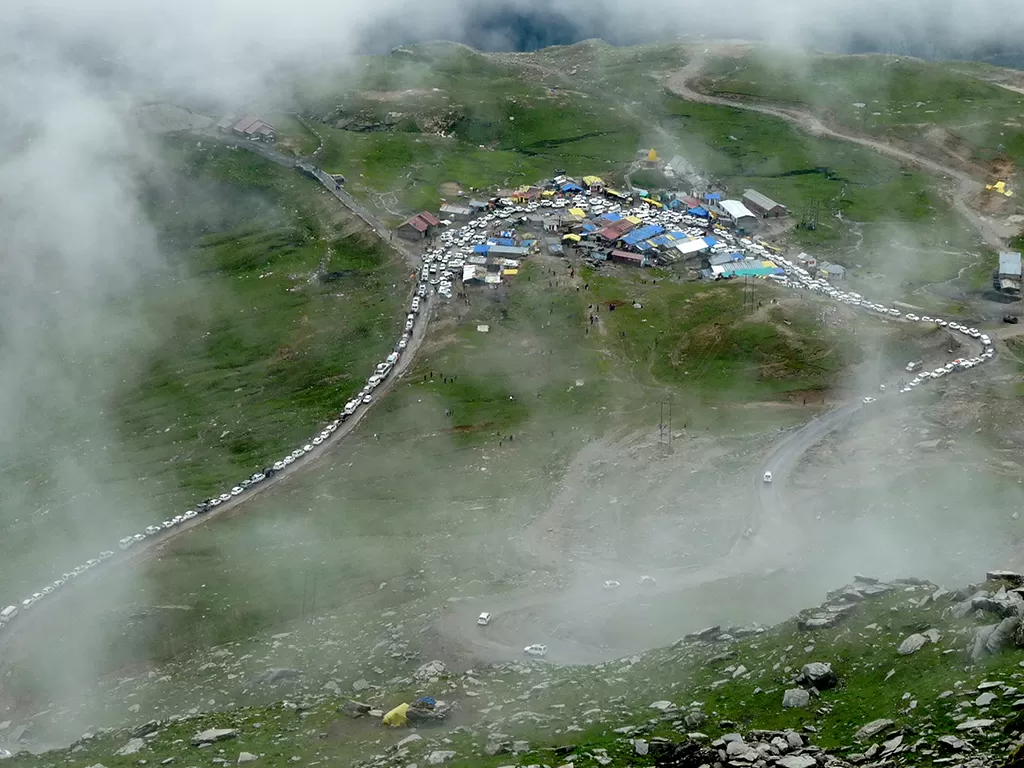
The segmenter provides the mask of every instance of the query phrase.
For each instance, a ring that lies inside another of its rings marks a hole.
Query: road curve
[[[982,183],[963,170],[951,167],[875,138],[850,134],[824,124],[818,117],[806,111],[790,107],[748,102],[705,94],[694,90],[690,85],[691,81],[700,74],[705,62],[703,55],[695,55],[687,65],[669,76],[665,81],[669,90],[685,100],[716,106],[721,106],[753,112],[783,120],[804,132],[861,146],[955,182],[951,197],[954,207],[973,224],[986,244],[998,249],[1005,249],[1005,241],[995,229],[967,204],[967,199],[983,190]]]

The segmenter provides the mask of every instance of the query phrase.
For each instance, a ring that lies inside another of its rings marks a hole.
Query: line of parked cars
[[[390,354],[378,364],[362,389],[345,406],[338,416],[304,444],[260,471],[252,474],[221,494],[205,499],[191,508],[160,523],[147,526],[143,531],[123,537],[118,542],[119,550],[127,550],[146,540],[209,512],[254,488],[303,457],[317,450],[344,422],[353,417],[360,408],[372,403],[372,394],[389,376],[411,339],[416,320],[426,299],[426,284],[421,281],[417,294],[412,300],[405,322],[404,331]],[[115,555],[114,550],[107,550],[64,573],[58,578],[15,604],[0,608],[0,631],[21,613],[29,609],[39,601],[72,582],[82,574],[110,559]]]

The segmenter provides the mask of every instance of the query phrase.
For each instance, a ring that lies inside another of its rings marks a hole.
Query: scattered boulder
[[[993,624],[976,628],[970,652],[970,659],[974,662],[980,662],[987,654],[987,644],[990,637],[998,625]]]
[[[633,742],[634,750],[637,755],[644,756],[648,754],[649,750],[649,745],[647,741],[643,739],[635,739]]]
[[[704,712],[698,709],[690,709],[685,715],[683,719],[688,728],[698,728],[706,722],[707,718]]]
[[[856,741],[864,741],[873,737],[883,731],[894,725],[894,720],[881,718],[870,722],[860,728],[856,733],[854,737]]]
[[[161,726],[160,721],[155,720],[151,720],[138,726],[130,732],[131,737],[139,738],[143,737],[158,730]]]
[[[999,697],[993,692],[988,691],[980,694],[975,700],[975,705],[979,707],[984,707],[989,705]]]
[[[430,753],[427,757],[427,765],[441,765],[453,759],[456,755],[455,751],[447,750],[438,750]]]
[[[897,650],[898,655],[911,655],[915,653],[928,643],[929,639],[924,634],[916,633],[910,635],[903,640]]]
[[[986,572],[986,581],[1005,581],[1015,586],[1024,586],[1024,575],[1013,571],[1005,570],[994,570]]]
[[[650,743],[649,751],[655,758],[655,764],[662,768],[698,768],[705,765],[712,765],[719,762],[719,755],[717,750],[705,746],[693,739],[687,739],[681,742],[676,743],[657,741]]]
[[[985,645],[986,649],[989,654],[996,654],[1006,646],[1010,644],[1015,632],[1020,625],[1020,618],[1015,615],[1004,619],[999,623],[988,637]]]
[[[963,751],[970,748],[967,742],[953,735],[945,735],[940,737],[936,740],[938,744],[950,750],[957,751]]]
[[[817,763],[814,757],[807,755],[788,755],[780,758],[775,764],[780,768],[815,768]]]
[[[830,663],[820,662],[813,662],[803,666],[795,681],[799,684],[811,686],[819,690],[825,690],[833,688],[838,684],[838,677],[833,671]]]
[[[138,753],[146,744],[142,738],[131,738],[128,742],[115,752],[115,756],[126,756]]]
[[[995,721],[992,719],[978,718],[980,719],[969,719],[960,723],[956,726],[956,730],[963,731],[978,729],[984,729],[993,725]]]
[[[648,706],[651,708],[662,712],[666,712],[677,709],[676,707],[672,702],[665,700],[653,702]]]
[[[413,674],[414,679],[421,683],[426,682],[430,682],[448,674],[447,668],[444,663],[438,660],[433,660],[420,666]]]
[[[192,738],[191,743],[196,746],[218,742],[235,738],[238,733],[237,729],[221,729],[213,728],[198,733]]]
[[[276,684],[276,683],[299,678],[302,674],[300,670],[289,668],[273,668],[267,670],[256,678],[256,682],[262,684]]]
[[[243,751],[239,753],[237,760],[237,764],[242,764],[254,762],[258,760],[258,756],[249,752]]]
[[[800,708],[808,706],[810,702],[810,693],[806,690],[801,688],[786,690],[783,697],[782,706],[785,708]]]
[[[353,717],[361,717],[369,714],[372,709],[371,705],[353,700],[349,700],[342,705],[338,711]]]
[[[423,736],[414,733],[402,739],[396,744],[396,748],[402,748],[412,743],[422,740]]]
[[[352,688],[354,692],[361,692],[366,690],[370,687],[370,683],[364,679],[360,679],[352,683]]]

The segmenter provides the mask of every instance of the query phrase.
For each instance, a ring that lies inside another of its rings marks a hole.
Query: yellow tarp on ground
[[[562,240],[565,241],[567,240],[575,242],[581,242],[581,237],[577,234],[570,233],[563,236]]]
[[[1009,197],[1013,195],[1012,191],[1006,187],[1006,183],[1003,181],[998,181],[995,183],[990,185],[986,185],[986,189],[990,191],[994,191],[1005,196]]]
[[[586,217],[586,212],[579,208],[573,208],[567,211],[572,215],[581,219]]]
[[[503,269],[503,274],[506,276],[514,276],[519,274],[519,270],[514,268]]]
[[[630,222],[635,225],[639,225],[643,222],[639,217],[633,216],[627,216],[626,219]]]
[[[383,716],[383,724],[392,727],[401,727],[407,725],[407,712],[410,706],[408,703],[403,703],[393,709]]]
[[[554,190],[545,190],[542,192],[542,196],[547,197],[553,197],[555,194]]]

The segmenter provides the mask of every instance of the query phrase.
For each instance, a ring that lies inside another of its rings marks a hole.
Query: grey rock
[[[838,679],[832,668],[830,663],[820,662],[813,662],[803,666],[800,673],[796,679],[797,683],[808,685],[812,686],[820,690],[826,690],[835,687],[838,683]]]
[[[984,729],[989,727],[996,722],[992,719],[987,719],[981,718],[979,719],[970,719],[959,723],[956,727],[956,731],[963,731],[977,729]]]
[[[358,693],[366,690],[370,687],[370,683],[364,679],[360,679],[352,683],[352,690]]]
[[[931,628],[922,633],[930,642],[934,643],[938,643],[941,637],[940,631],[934,628]]]
[[[1006,618],[1001,621],[988,636],[985,645],[985,650],[990,654],[995,655],[1012,641],[1013,635],[1020,624],[1020,619],[1015,615]]]
[[[741,734],[734,732],[725,734],[721,738],[722,741],[727,744],[733,742],[745,742]]]
[[[951,750],[958,751],[969,749],[969,746],[967,742],[953,735],[944,735],[937,739],[937,743]]]
[[[161,724],[158,720],[151,720],[138,726],[131,731],[130,735],[133,737],[140,738],[154,732],[160,728]]]
[[[891,753],[898,749],[903,740],[903,734],[898,734],[897,736],[885,741],[882,745],[882,749],[881,753],[883,756]]]
[[[440,765],[449,761],[455,757],[456,753],[450,750],[438,750],[430,753],[427,757],[427,765]]]
[[[780,768],[813,768],[818,764],[813,756],[805,755],[787,755],[779,759],[775,764]]]
[[[782,706],[785,708],[797,708],[806,707],[810,702],[810,693],[801,687],[796,689],[790,689],[786,690],[783,697]]]
[[[349,700],[339,708],[339,711],[352,717],[360,717],[369,714],[372,708],[370,705],[360,702],[352,700]]]
[[[663,712],[667,712],[676,709],[676,706],[670,701],[663,700],[651,703],[649,706],[652,709],[658,710]]]
[[[1016,586],[1020,586],[1024,585],[1024,575],[1013,571],[1005,570],[994,570],[986,572],[986,581],[1006,581]]]
[[[637,755],[644,756],[648,754],[649,750],[649,745],[647,741],[643,739],[634,739],[633,744],[634,750]]]
[[[447,668],[444,663],[438,660],[433,660],[420,666],[413,674],[414,679],[420,682],[427,682],[439,678],[448,674]]]
[[[700,710],[696,709],[692,709],[685,714],[683,720],[688,728],[698,728],[706,722],[707,718],[705,714]]]
[[[273,684],[284,681],[297,679],[302,675],[301,671],[293,668],[273,668],[267,670],[256,679],[256,683]]]
[[[418,741],[422,740],[423,736],[413,733],[399,741],[396,745],[397,748],[402,748],[407,746]]]
[[[526,741],[521,740],[517,740],[512,742],[512,753],[517,754],[525,753],[530,751],[530,744]]]
[[[984,692],[975,699],[975,705],[979,707],[985,707],[989,705],[999,697],[996,694],[991,692]]]
[[[142,738],[131,738],[128,742],[115,752],[115,756],[126,756],[138,753],[146,744]]]
[[[998,625],[993,624],[980,627],[976,629],[971,647],[970,656],[971,661],[978,662],[985,658],[987,654],[987,644],[990,637]]]
[[[910,655],[915,653],[928,643],[928,639],[925,635],[918,633],[910,635],[903,640],[897,650],[898,655]]]
[[[237,760],[237,764],[242,764],[254,762],[258,760],[258,756],[249,752],[243,751],[238,754]]]
[[[784,734],[787,742],[792,749],[801,749],[804,745],[804,741],[800,734],[794,731],[786,731]]]
[[[894,720],[881,718],[870,722],[860,728],[854,736],[855,740],[862,741],[869,739],[886,729],[894,725]]]
[[[492,756],[507,753],[511,751],[511,741],[506,740],[488,742],[484,749],[486,755]]]
[[[197,733],[190,742],[194,745],[208,744],[235,738],[238,733],[237,729],[219,729],[213,728]]]

